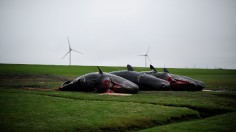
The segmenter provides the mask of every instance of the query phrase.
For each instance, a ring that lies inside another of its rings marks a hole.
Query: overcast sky
[[[217,67],[226,68],[232,68],[236,69],[236,0],[0,0],[0,63],[42,64],[68,65],[69,61],[69,56],[61,59],[68,51],[67,34],[69,37],[72,48],[85,54],[80,54],[72,51],[72,65],[88,65],[125,66],[128,64],[135,66],[144,66],[144,57],[138,55],[145,54],[150,46],[149,56],[152,62],[155,67],[186,67],[213,68]]]

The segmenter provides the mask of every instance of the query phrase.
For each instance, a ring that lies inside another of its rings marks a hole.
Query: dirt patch
[[[208,92],[226,92],[230,90],[203,90],[201,91]]]
[[[53,91],[58,89],[54,88],[56,89],[48,88],[36,88],[26,87],[22,87],[24,88],[20,88],[18,89],[25,90],[34,90],[47,91]]]
[[[30,74],[20,73],[8,74],[4,73],[0,73],[0,79],[33,79],[38,78],[49,79],[53,79],[59,81],[68,81],[69,79],[63,76],[52,75],[48,74]]]
[[[66,77],[53,75],[45,74],[36,74],[38,75],[32,74],[22,74],[24,73],[8,74],[0,73],[0,87],[2,86],[18,88],[23,88],[27,87],[32,88],[53,88],[58,87],[64,82],[69,80]]]
[[[117,93],[103,93],[98,95],[106,95],[119,96],[131,96],[133,94],[129,94]]]

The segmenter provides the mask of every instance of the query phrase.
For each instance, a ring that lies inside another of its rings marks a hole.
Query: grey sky
[[[149,53],[153,65],[157,67],[189,67],[212,68],[219,67],[236,69],[236,1],[234,0],[0,0],[0,63],[54,64],[68,65],[69,55],[61,60],[68,50],[67,35],[69,36],[72,48],[85,54],[72,53],[72,65],[95,65],[124,66],[129,63],[134,66],[144,66],[144,58],[137,55],[145,54],[149,46],[151,46]]]

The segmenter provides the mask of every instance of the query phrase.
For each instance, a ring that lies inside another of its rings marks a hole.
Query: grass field
[[[140,93],[129,96],[117,96],[101,95],[97,93],[69,92],[56,91],[54,89],[59,87],[64,81],[73,79],[80,75],[97,71],[96,66],[64,66],[42,65],[28,65],[0,64],[0,131],[215,131],[235,131],[236,121],[236,70],[210,69],[176,69],[172,68],[168,70],[175,74],[179,74],[189,76],[202,81],[206,83],[206,89],[214,91],[209,92],[205,91],[195,92],[173,91],[140,91]],[[102,66],[101,68],[104,72],[108,72],[116,70],[127,69],[124,67],[108,67]],[[150,70],[147,68],[135,67],[135,70],[140,71]]]

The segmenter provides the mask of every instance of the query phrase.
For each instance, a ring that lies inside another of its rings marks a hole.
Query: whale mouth
[[[171,89],[170,84],[161,83],[163,84],[161,84],[161,89],[165,91],[168,90],[170,90]]]
[[[122,88],[122,85],[116,82],[112,81],[113,85],[113,88]]]
[[[197,85],[191,82],[180,80],[176,80],[176,81],[171,83],[171,90],[176,91],[199,91],[197,89]]]
[[[137,93],[139,88],[136,88],[138,87],[133,84],[130,84],[130,83],[126,81],[122,83],[118,83],[118,82],[112,80],[113,86],[111,89],[112,90],[116,93]]]
[[[116,91],[114,90],[119,89],[123,88],[122,84],[121,84],[117,82],[112,80],[113,79],[107,78],[103,80],[101,86],[106,89]]]
[[[60,91],[65,91],[72,90],[73,87],[71,86],[74,84],[66,83],[66,81],[63,85],[58,88]]]
[[[168,85],[162,84],[161,87],[163,88],[170,87]]]

